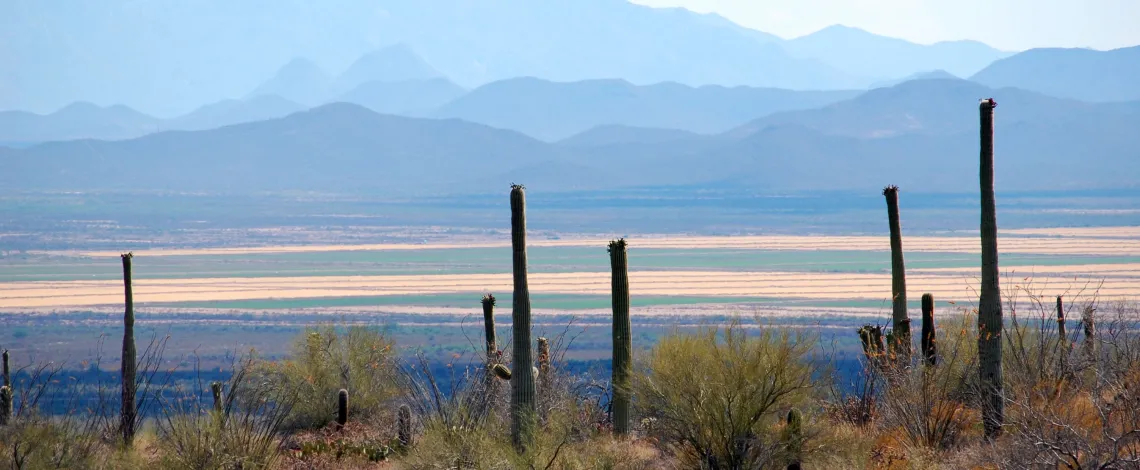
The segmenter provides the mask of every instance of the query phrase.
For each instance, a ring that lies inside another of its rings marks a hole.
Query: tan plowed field
[[[154,303],[396,295],[419,295],[487,292],[510,292],[511,274],[470,275],[350,276],[263,278],[236,278],[135,280],[135,302]],[[752,297],[824,300],[889,300],[891,283],[889,274],[689,271],[630,272],[631,291],[636,295],[657,296]],[[75,307],[122,303],[123,287],[119,281],[64,281],[60,282],[15,282],[0,285],[0,308]],[[977,295],[977,275],[959,270],[916,270],[908,276],[908,292],[913,297],[929,291],[940,299],[969,301]],[[532,274],[529,279],[532,294],[609,294],[610,277],[608,272],[578,272],[570,273]],[[1048,296],[1079,290],[1101,279],[1087,275],[1076,276],[1077,269],[1061,269],[1059,273],[1035,273],[1032,278],[1033,285]],[[1100,290],[1101,297],[1140,300],[1140,265],[1126,270],[1116,270]],[[1025,271],[1009,271],[1002,281],[1006,288],[1025,283]]]

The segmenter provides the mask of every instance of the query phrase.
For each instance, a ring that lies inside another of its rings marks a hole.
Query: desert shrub
[[[306,329],[295,341],[290,359],[279,362],[262,362],[257,373],[278,390],[288,390],[297,397],[296,403],[283,425],[285,430],[314,429],[322,427],[335,419],[338,393],[341,388],[349,390],[349,414],[351,420],[365,420],[385,409],[384,405],[398,394],[394,382],[396,353],[393,342],[378,328],[355,325],[344,327],[330,324]]]
[[[1133,305],[1114,305],[1110,314],[1094,315],[1095,307],[1082,309],[1097,322],[1096,333],[1092,338],[1081,338],[1083,351],[1072,351],[1067,358],[1069,367],[1057,376],[1014,376],[1020,386],[1012,387],[1007,397],[1007,426],[1010,436],[1010,452],[1000,458],[1000,463],[1006,466],[1024,468],[1047,467],[1072,468],[1131,468],[1140,465],[1140,386],[1140,329],[1138,323],[1140,316]]]
[[[200,381],[196,388],[188,393],[180,389],[174,392],[175,399],[162,401],[162,414],[157,421],[159,437],[159,454],[163,469],[203,470],[208,469],[248,469],[271,468],[278,460],[280,451],[279,432],[297,401],[297,390],[262,381],[255,375],[256,359],[251,355],[236,362],[230,379],[222,385],[223,394],[218,405],[214,404],[212,395]]]
[[[652,348],[633,384],[636,410],[654,423],[649,434],[679,454],[686,466],[712,469],[729,468],[755,468],[773,465],[785,459],[777,430],[777,423],[787,409],[805,402],[811,391],[816,367],[810,358],[816,342],[814,337],[788,331],[763,328],[751,336],[739,322],[733,321],[723,327],[707,327],[693,334],[671,333]]]
[[[23,366],[14,371],[14,376],[22,376],[21,380],[14,380],[13,415],[8,425],[0,427],[0,452],[9,469],[63,468],[135,468],[138,463],[137,455],[131,450],[122,450],[117,435],[118,384],[98,382],[82,384],[76,377],[70,376],[64,363],[42,363]],[[150,388],[150,379],[156,374],[152,361],[145,361],[140,376],[146,377],[145,390]],[[99,355],[91,366],[99,368]]]
[[[943,321],[938,341],[939,355],[936,366],[924,365],[918,358],[908,364],[884,362],[867,365],[868,370],[879,377],[881,396],[878,401],[881,418],[880,426],[888,433],[897,433],[906,445],[913,448],[940,451],[950,450],[960,446],[981,421],[973,402],[977,370],[976,365],[976,328],[971,325],[973,316],[964,314]]]

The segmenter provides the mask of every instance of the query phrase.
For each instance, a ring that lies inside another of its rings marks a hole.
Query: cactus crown
[[[121,258],[125,259],[129,259],[133,258],[133,252],[128,252],[124,254],[121,254]]]
[[[889,196],[890,195],[895,194],[899,191],[899,187],[896,185],[888,185],[882,190],[882,194],[885,196]]]
[[[484,305],[488,305],[494,306],[496,303],[496,299],[493,294],[486,294],[486,295],[482,297],[481,301]]]
[[[619,238],[621,239],[611,241],[608,246],[607,251],[608,252],[612,253],[615,247],[620,249],[624,249],[627,245],[627,241],[623,238]]]
[[[511,184],[511,188],[514,192],[514,190],[525,190],[525,186],[521,184],[517,184],[513,183]]]

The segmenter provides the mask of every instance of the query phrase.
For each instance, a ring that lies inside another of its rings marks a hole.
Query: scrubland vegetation
[[[290,469],[294,468],[531,469],[1070,468],[1140,468],[1140,312],[1134,304],[1101,302],[1094,291],[1047,298],[1031,284],[999,287],[992,173],[992,100],[982,101],[982,292],[977,306],[954,306],[950,312],[934,312],[934,299],[924,295],[921,328],[912,327],[905,301],[905,272],[896,187],[885,190],[891,219],[893,308],[890,328],[871,324],[849,333],[863,344],[862,370],[853,381],[834,370],[828,344],[812,331],[764,326],[743,317],[691,331],[675,330],[644,350],[631,347],[628,270],[625,240],[610,243],[614,360],[610,376],[571,373],[563,366],[572,335],[532,338],[527,270],[524,187],[511,190],[513,283],[510,339],[498,340],[494,296],[482,298],[486,334],[442,368],[424,356],[400,357],[390,336],[377,327],[332,324],[305,330],[296,338],[290,358],[262,360],[254,350],[235,356],[226,382],[174,383],[160,366],[166,340],[154,337],[140,352],[135,345],[130,253],[123,256],[126,302],[120,383],[79,383],[59,365],[38,365],[10,373],[5,352],[0,407],[0,453],[12,468]]]

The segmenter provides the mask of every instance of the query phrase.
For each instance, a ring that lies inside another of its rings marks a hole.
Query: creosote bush
[[[347,326],[326,325],[308,328],[296,341],[290,358],[278,363],[262,362],[257,373],[280,389],[294,390],[297,395],[297,402],[284,425],[284,430],[321,428],[337,418],[338,393],[342,389],[350,390],[349,413],[356,420],[364,420],[385,410],[384,405],[398,394],[394,379],[396,354],[393,343],[379,328],[356,325]]]
[[[790,331],[764,328],[751,332],[735,320],[722,327],[706,327],[694,334],[673,333],[663,338],[648,352],[642,365],[643,373],[636,376],[633,385],[636,408],[640,417],[655,420],[650,435],[678,454],[684,465],[691,468],[726,469],[767,467],[786,460],[788,456],[776,429],[790,407],[802,405],[808,400],[814,386],[813,377],[817,370],[811,359],[816,342],[816,337]]]

